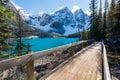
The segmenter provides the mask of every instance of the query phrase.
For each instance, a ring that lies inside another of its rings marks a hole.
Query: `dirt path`
[[[53,73],[49,76],[48,76],[46,80],[101,80],[101,72],[100,74],[101,70],[100,71],[101,67],[101,46],[99,42],[98,44],[96,44],[92,47],[90,48],[86,51],[80,55],[70,61],[62,67]]]

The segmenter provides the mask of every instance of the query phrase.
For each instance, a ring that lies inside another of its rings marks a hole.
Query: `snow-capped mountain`
[[[47,32],[52,33],[58,33],[63,35],[67,35],[78,32],[78,27],[81,28],[86,27],[86,25],[88,25],[89,20],[89,16],[82,11],[84,10],[80,9],[78,10],[73,13],[66,7],[63,8],[62,8],[59,10],[54,12],[54,14],[49,14],[45,13],[41,15],[35,15],[37,16],[33,15],[31,15],[28,17],[30,18],[25,20],[27,23],[28,24],[35,27],[39,28]]]
[[[72,34],[78,32],[78,27],[80,28],[87,27],[89,22],[89,16],[87,14],[86,15],[82,9],[79,9],[73,13],[71,11],[68,7],[65,7],[61,8],[53,13],[54,14],[42,13],[44,14],[31,15],[27,14],[21,7],[18,7],[15,3],[15,8],[16,6],[18,10],[19,9],[21,17],[23,18],[28,25],[42,29],[42,30],[47,32],[50,33],[55,33],[63,35],[67,35]]]

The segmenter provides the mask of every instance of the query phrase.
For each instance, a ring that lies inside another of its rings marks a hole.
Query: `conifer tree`
[[[112,12],[115,8],[115,0],[112,0],[111,2],[110,9],[110,13],[112,13]]]
[[[105,0],[104,10],[103,19],[103,24],[102,35],[102,39],[105,40],[106,40],[106,33],[107,21],[108,9],[109,5],[108,7],[108,2],[109,1]]]
[[[112,36],[116,37],[120,37],[120,0],[118,0],[118,2],[117,3],[113,14],[115,14],[115,16],[113,16],[115,19],[115,25],[113,29],[115,31]]]
[[[100,0],[99,4],[100,3],[99,7],[100,5],[98,15],[98,25],[99,35],[100,41],[102,38],[102,30],[103,26],[102,23],[103,25],[102,20],[102,0]]]
[[[19,56],[21,56],[23,52],[24,46],[23,42],[22,41],[22,28],[21,30],[22,24],[21,17],[19,11],[18,11],[16,16],[17,20],[18,25],[17,23],[18,27],[18,29],[17,29],[15,34],[17,39],[16,42],[15,54]]]
[[[90,35],[92,39],[99,40],[99,35],[98,22],[97,9],[97,0],[91,0],[90,7],[91,12],[90,21]]]
[[[19,11],[20,13],[19,9],[16,16],[17,20],[18,25],[17,23],[18,26],[18,30],[17,28],[15,35],[16,35],[16,43],[15,54],[18,56],[22,56],[20,55],[26,54],[26,52],[30,50],[31,45],[27,44],[26,44],[22,41],[23,33],[24,32],[23,29],[24,22],[22,21]]]
[[[9,10],[2,6],[0,6],[0,46],[1,46],[0,50],[8,49],[9,45],[8,47],[8,40],[11,36],[11,31],[9,25],[9,21],[14,19],[14,15],[12,11]]]
[[[108,13],[108,20],[107,18],[108,22],[108,25],[106,30],[106,34],[107,40],[110,40],[112,38],[113,30],[115,23],[113,18],[112,15],[114,11],[115,7],[115,0],[112,0],[110,5],[110,9]]]

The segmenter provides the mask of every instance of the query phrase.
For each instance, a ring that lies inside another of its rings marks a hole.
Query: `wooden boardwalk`
[[[98,43],[96,44],[95,44],[87,50],[81,54],[82,53],[78,52],[78,56],[74,58],[67,63],[62,67],[57,70],[47,77],[45,80],[101,80],[101,68],[102,70],[101,65],[101,45],[102,44]]]

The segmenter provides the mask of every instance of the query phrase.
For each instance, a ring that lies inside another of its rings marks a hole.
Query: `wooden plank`
[[[77,57],[79,56],[77,55],[82,55],[82,53],[83,53],[91,47],[94,46],[94,43],[89,46],[85,48],[84,48],[77,53],[73,56],[71,57],[67,60],[54,69],[50,72],[40,79],[41,80],[45,80],[45,78],[46,78],[53,73],[59,69],[63,66],[65,65],[70,61]],[[76,63],[73,62],[75,61],[71,62],[72,63],[71,67],[72,66]],[[62,71],[61,69],[60,73]],[[59,76],[61,77],[60,74]],[[73,77],[75,77],[74,75]],[[82,64],[83,64],[83,63],[82,62]],[[80,63],[80,65],[81,65],[81,64]],[[70,67],[70,66],[69,65],[69,67]],[[69,69],[69,68],[68,67],[68,69]],[[77,76],[77,75],[76,74],[76,76]],[[78,76],[79,76],[79,75],[78,74]]]

